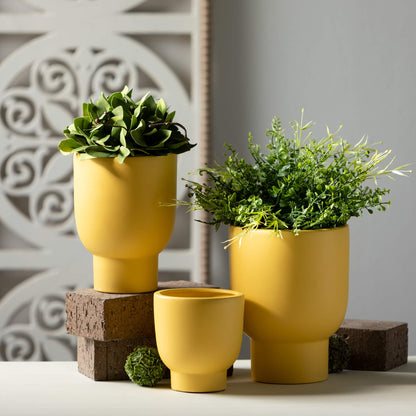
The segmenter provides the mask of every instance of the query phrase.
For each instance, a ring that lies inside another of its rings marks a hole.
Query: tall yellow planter
[[[244,330],[251,339],[251,352],[252,378],[256,381],[270,383],[307,383],[325,380],[328,375],[328,338],[337,330],[345,315],[348,299],[349,251],[349,228],[346,226],[333,229],[302,231],[296,236],[290,231],[282,231],[282,238],[267,230],[259,230],[248,233],[240,240],[230,246],[230,270],[231,288],[244,294],[246,300]],[[230,238],[234,238],[242,232],[242,228],[230,227]]]
[[[84,246],[93,254],[94,286],[97,291],[116,293],[137,293],[157,290],[158,255],[168,243],[173,231],[175,216],[175,207],[166,207],[159,204],[175,201],[176,195],[176,180],[177,158],[174,154],[163,156],[129,157],[121,164],[114,158],[99,158],[81,161],[78,154],[74,154],[74,208],[77,231]]]

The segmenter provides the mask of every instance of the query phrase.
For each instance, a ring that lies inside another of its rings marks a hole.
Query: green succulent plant
[[[168,112],[165,101],[161,98],[157,101],[148,93],[137,102],[132,99],[132,91],[125,87],[122,91],[114,93],[107,97],[103,94],[97,101],[83,104],[83,116],[74,119],[73,123],[63,131],[66,138],[59,143],[59,149],[63,154],[79,153],[81,159],[102,158],[112,158],[117,157],[121,164],[128,156],[163,156],[171,153],[178,154],[188,151],[196,145],[190,143],[186,133],[186,129],[180,124],[173,121],[176,112]],[[184,129],[184,134],[178,129]]]
[[[141,386],[152,387],[158,383],[163,377],[167,370],[158,353],[157,349],[153,347],[143,346],[138,346],[127,358],[125,365],[125,371],[132,382]]]
[[[326,138],[315,140],[309,131],[305,138],[301,136],[314,124],[310,122],[303,125],[303,111],[301,122],[292,122],[293,137],[288,137],[282,127],[279,118],[274,118],[271,129],[265,134],[271,138],[267,146],[268,153],[264,154],[249,135],[249,151],[252,158],[251,162],[239,157],[237,152],[230,146],[226,144],[225,162],[197,170],[204,180],[200,182],[187,180],[188,195],[191,201],[179,201],[178,204],[188,206],[190,210],[203,210],[211,214],[208,223],[218,227],[222,224],[242,227],[246,231],[258,229],[270,229],[278,232],[285,229],[294,231],[337,227],[345,225],[351,217],[357,217],[366,212],[373,213],[373,209],[384,211],[391,202],[384,199],[390,190],[377,186],[377,178],[384,176],[401,175],[405,176],[408,172],[403,165],[392,170],[391,165],[394,158],[389,160],[390,150],[380,152],[369,145],[365,137],[353,146],[338,135],[340,130],[331,134],[328,128]],[[375,186],[368,183],[371,179],[375,181]]]

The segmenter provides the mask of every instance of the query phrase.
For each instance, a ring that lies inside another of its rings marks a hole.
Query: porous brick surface
[[[117,380],[123,380],[128,379],[124,366],[128,355],[139,345],[156,346],[155,338],[137,338],[124,340],[106,341],[99,341],[82,337],[78,337],[77,347],[78,367],[79,372],[96,381]]]
[[[394,368],[406,363],[408,354],[408,327],[407,323],[399,322],[351,319],[345,319],[337,332],[338,335],[344,337],[348,343],[351,349],[351,357],[348,369],[361,370],[386,371]]]
[[[136,338],[141,337],[154,337],[153,310],[153,293],[133,294],[115,294],[98,292],[93,289],[85,289],[66,293],[66,312],[67,316],[66,329],[69,334],[75,335],[101,341]]]

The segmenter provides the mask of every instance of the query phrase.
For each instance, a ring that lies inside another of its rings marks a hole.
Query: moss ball
[[[127,358],[125,365],[125,370],[131,381],[141,386],[152,387],[158,383],[163,377],[166,371],[166,367],[160,357],[156,348],[145,346],[138,346]]]

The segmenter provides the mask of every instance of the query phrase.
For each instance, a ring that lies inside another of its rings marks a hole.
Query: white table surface
[[[248,415],[264,416],[269,415],[279,416],[292,415],[342,416],[367,415],[411,416],[416,415],[416,357],[409,357],[408,364],[387,372],[371,372],[349,371],[330,375],[327,381],[313,384],[293,385],[274,385],[253,382],[250,377],[250,360],[242,360],[235,362],[234,375],[228,379],[227,389],[223,392],[202,394],[177,392],[170,389],[168,380],[163,381],[154,388],[147,388],[138,386],[129,381],[106,381],[96,382],[77,372],[77,362],[0,362],[0,416],[49,416],[82,415],[119,416],[131,415],[140,416],[153,415],[157,416]]]

